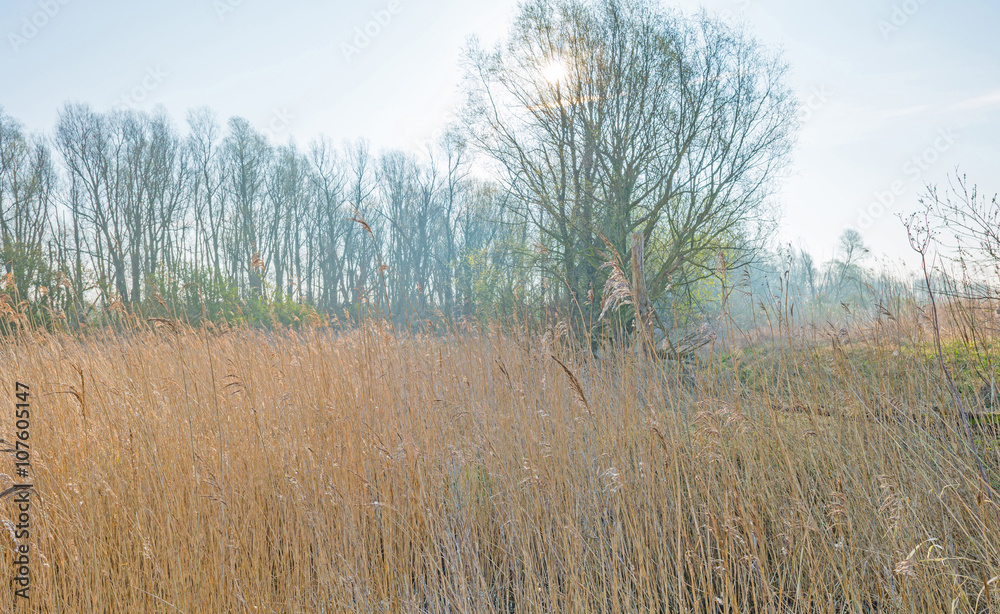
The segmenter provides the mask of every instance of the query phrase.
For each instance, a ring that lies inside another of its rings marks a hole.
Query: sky
[[[99,110],[122,104],[146,110],[161,104],[181,126],[188,109],[209,105],[221,118],[242,115],[276,141],[306,143],[321,133],[338,140],[365,137],[377,148],[394,147],[418,151],[438,135],[460,102],[461,55],[472,35],[489,45],[500,39],[518,6],[514,0],[33,0],[0,0],[0,106],[34,133],[52,133],[60,107],[68,101],[89,103]],[[690,11],[703,7],[728,19],[745,22],[751,34],[788,61],[790,86],[799,94],[802,128],[791,165],[776,186],[775,202],[783,213],[777,240],[807,249],[820,261],[833,257],[839,235],[847,228],[859,229],[874,256],[914,264],[899,215],[915,210],[927,184],[946,185],[957,169],[989,195],[1000,190],[1000,108],[1000,2],[992,0],[663,0],[664,4]]]

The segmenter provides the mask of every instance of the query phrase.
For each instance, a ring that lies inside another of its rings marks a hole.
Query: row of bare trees
[[[439,311],[448,315],[467,313],[498,298],[508,278],[495,272],[513,268],[518,227],[505,204],[506,194],[498,186],[471,177],[467,150],[459,138],[449,135],[422,158],[396,150],[374,154],[363,141],[339,146],[322,137],[303,150],[293,143],[276,146],[242,117],[230,119],[223,128],[207,108],[189,112],[184,135],[164,113],[121,110],[103,113],[81,104],[66,104],[51,139],[26,137],[19,123],[0,111],[0,228],[7,271],[17,285],[17,298],[40,302],[53,313],[82,317],[116,304],[127,310],[175,296],[242,303],[257,299],[308,304],[332,314],[376,304],[400,316],[426,317]]]

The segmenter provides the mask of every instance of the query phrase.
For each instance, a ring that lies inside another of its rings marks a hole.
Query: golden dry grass
[[[775,348],[766,358],[710,361],[693,374],[614,353],[598,360],[524,334],[484,331],[443,338],[397,336],[371,326],[353,334],[159,329],[84,339],[36,333],[4,344],[0,373],[9,398],[0,429],[8,441],[13,430],[13,381],[32,384],[35,484],[32,608],[50,612],[971,612],[1000,611],[1000,511],[989,499],[966,445],[940,409],[941,387],[921,362],[874,347],[851,350]],[[12,538],[4,536],[1,563],[9,571]],[[0,503],[0,516],[14,514],[10,500]]]

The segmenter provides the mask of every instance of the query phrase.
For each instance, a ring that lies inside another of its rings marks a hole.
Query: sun
[[[567,67],[561,59],[557,58],[553,59],[544,66],[541,71],[542,76],[550,83],[555,84],[567,77],[568,73]]]

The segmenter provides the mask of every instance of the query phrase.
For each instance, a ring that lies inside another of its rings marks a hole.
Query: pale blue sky
[[[139,2],[120,0],[0,0],[0,105],[34,131],[50,131],[63,101],[84,101],[103,109],[122,102],[146,109],[162,103],[180,124],[187,109],[207,104],[224,117],[241,114],[282,141],[290,135],[303,144],[321,132],[335,138],[367,137],[374,145],[417,149],[440,128],[459,101],[460,53],[470,35],[496,41],[516,7],[516,0],[283,0],[180,0]],[[807,248],[820,258],[829,258],[841,230],[858,224],[874,252],[907,257],[905,234],[892,212],[913,209],[924,181],[941,182],[958,165],[990,193],[1000,190],[1000,111],[1000,2],[993,0],[672,0],[666,3],[692,10],[700,6],[744,20],[764,43],[783,50],[792,68],[792,85],[813,108],[802,113],[805,121],[794,163],[778,197],[784,212],[781,237]],[[377,35],[348,59],[344,50],[366,26]],[[877,212],[876,194],[892,204],[869,221],[861,212]],[[385,25],[370,25],[375,13]]]

